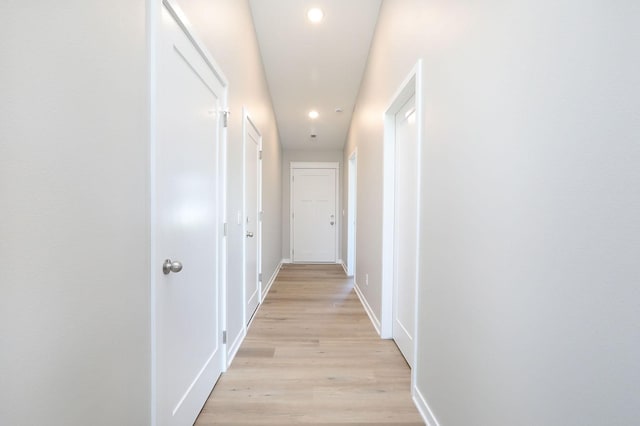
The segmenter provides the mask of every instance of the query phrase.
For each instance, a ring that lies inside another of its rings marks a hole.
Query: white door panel
[[[336,262],[336,238],[337,232],[336,191],[337,169],[292,169],[292,183],[291,187],[292,205],[292,261],[297,262]]]
[[[259,279],[260,266],[259,259],[261,229],[259,217],[260,204],[259,200],[260,194],[260,161],[259,157],[261,141],[260,134],[247,116],[245,122],[245,137],[244,141],[245,159],[245,278],[245,296],[246,308],[245,322],[249,323],[258,306],[261,298],[261,289]]]
[[[154,210],[155,214],[155,250],[154,267],[158,268],[155,283],[156,305],[155,321],[156,393],[156,415],[158,425],[179,425],[192,424],[222,371],[223,357],[221,334],[221,303],[218,276],[219,209],[218,180],[219,119],[217,113],[221,106],[223,87],[169,10],[163,5],[157,43],[157,130],[155,152]],[[164,274],[160,268],[165,259],[182,262],[183,271]]]
[[[393,337],[410,366],[413,362],[415,307],[415,298],[417,282],[418,218],[417,192],[418,188],[418,149],[417,130],[415,112],[415,97],[411,97],[395,116],[395,212],[394,273],[393,330]]]

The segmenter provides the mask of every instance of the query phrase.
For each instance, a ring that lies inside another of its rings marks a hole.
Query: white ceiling
[[[250,0],[256,31],[275,112],[282,145],[286,149],[341,150],[345,143],[353,109],[360,85],[378,15],[381,0]],[[325,16],[320,24],[312,24],[307,20],[306,13],[312,7],[321,7]],[[315,121],[308,117],[308,111],[316,109],[320,115]],[[339,107],[343,109],[342,114],[334,111]],[[318,134],[315,139],[310,138],[311,133]]]

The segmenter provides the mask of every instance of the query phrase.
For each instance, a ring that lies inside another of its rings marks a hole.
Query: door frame
[[[356,257],[357,213],[357,146],[352,153],[348,157],[348,179],[347,210],[347,252],[346,256],[347,260],[346,268],[348,276],[355,277],[356,271],[356,264],[355,257]]]
[[[340,212],[339,195],[340,169],[339,162],[290,162],[290,185],[289,196],[290,200],[289,233],[290,238],[289,251],[289,258],[293,264],[294,262],[293,252],[294,236],[293,209],[294,202],[293,197],[293,173],[294,169],[335,169],[335,199],[336,219],[335,246],[334,259],[333,263],[338,263],[339,255],[339,240],[340,232],[339,232],[341,224],[339,210]]]
[[[247,108],[243,105],[243,119],[242,123],[243,141],[243,147],[242,151],[243,159],[243,163],[242,174],[243,178],[242,191],[242,209],[243,213],[242,236],[242,258],[243,270],[242,274],[243,288],[243,319],[245,330],[250,326],[247,324],[246,289],[246,268],[247,264],[246,253],[246,236],[247,228],[246,224],[247,208],[246,198],[247,194],[246,167],[247,132],[249,126],[253,127],[259,137],[258,152],[262,152],[263,139],[261,133],[252,119]],[[256,265],[258,276],[260,278],[262,271],[262,178],[262,155],[260,154],[256,173],[258,177],[257,192],[257,203],[258,211],[256,236],[257,252]],[[262,302],[262,282],[259,278],[258,282],[258,305],[255,312],[259,309]]]
[[[148,2],[147,29],[148,46],[147,55],[148,66],[149,132],[149,197],[147,201],[150,213],[149,224],[150,257],[149,261],[150,279],[150,365],[150,411],[151,425],[155,426],[158,422],[157,361],[157,294],[156,290],[161,272],[159,265],[155,265],[157,233],[157,213],[154,208],[156,201],[156,151],[158,116],[157,95],[158,89],[156,76],[158,72],[156,54],[161,23],[160,23],[162,7],[165,6],[223,87],[219,108],[210,112],[217,114],[228,114],[228,97],[229,83],[221,68],[209,53],[205,46],[195,34],[188,19],[175,0],[162,0],[162,2]],[[224,228],[226,223],[227,151],[227,128],[223,125],[218,128],[217,174],[216,200],[218,207],[216,214],[216,221],[219,225],[217,233],[217,278],[219,319],[222,330],[226,330],[227,319],[226,304],[226,272],[227,240]],[[224,373],[227,368],[227,357],[226,344],[221,333],[218,337],[222,352],[221,369]]]
[[[411,97],[415,96],[418,155],[420,160],[424,133],[423,112],[422,69],[422,60],[420,59],[402,82],[389,103],[384,115],[383,180],[383,218],[382,241],[382,289],[381,312],[381,325],[380,334],[382,338],[389,339],[393,338],[393,310],[395,234],[395,147],[396,143],[395,132],[395,115]],[[414,342],[413,353],[414,365],[412,369],[412,388],[414,390],[418,364],[417,360],[418,332],[418,292],[420,276],[419,261],[417,261],[416,274],[414,336]],[[421,167],[418,165],[418,189],[417,193],[418,217],[416,230],[418,235],[417,250],[420,251],[420,217]]]

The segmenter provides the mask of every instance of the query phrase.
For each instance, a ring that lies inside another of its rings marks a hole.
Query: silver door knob
[[[170,259],[166,259],[163,264],[163,273],[166,275],[170,273],[171,272],[177,273],[181,271],[183,267],[182,263],[178,261],[173,261]]]
[[[331,220],[330,225],[332,225],[333,227],[334,223],[333,220],[332,222]]]
[[[246,237],[250,238],[254,237],[254,236],[253,232],[247,232],[246,235]]]

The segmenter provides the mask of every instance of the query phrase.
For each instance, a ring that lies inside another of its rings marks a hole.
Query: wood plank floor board
[[[354,292],[352,283],[339,265],[284,265],[281,270],[267,298],[261,306],[231,367],[220,379],[197,420],[195,425],[288,425],[293,424],[338,426],[343,425],[387,425],[410,426],[424,424],[411,399],[410,390],[410,370],[393,341],[379,339]]]

